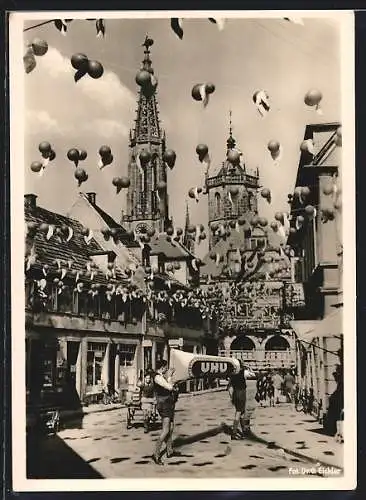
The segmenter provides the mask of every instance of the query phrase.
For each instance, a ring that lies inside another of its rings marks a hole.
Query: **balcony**
[[[242,360],[246,365],[254,371],[262,370],[285,369],[293,368],[296,364],[295,355],[296,355],[294,350],[271,350],[258,349],[254,350],[233,350],[229,351],[223,350],[218,351],[220,356],[227,356]]]

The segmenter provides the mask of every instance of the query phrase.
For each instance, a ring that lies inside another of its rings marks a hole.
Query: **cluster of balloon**
[[[116,188],[116,194],[119,194],[122,189],[122,188],[127,189],[130,185],[130,179],[127,177],[114,177],[112,181],[112,183]]]
[[[23,58],[23,62],[26,75],[27,74],[34,70],[37,64],[35,56],[40,57],[46,54],[48,50],[48,44],[46,41],[39,38],[34,38],[32,42],[27,45],[27,49],[25,54]]]
[[[174,150],[169,149],[165,151],[163,155],[163,161],[167,164],[170,169],[173,169],[175,165],[176,159],[176,154]]]
[[[194,100],[203,102],[203,106],[206,107],[209,101],[209,95],[213,93],[215,90],[215,85],[212,83],[208,83],[204,84],[200,83],[193,86],[191,93],[192,96]]]
[[[157,79],[152,68],[146,69],[143,68],[138,71],[136,75],[135,80],[138,86],[140,86],[142,94],[147,98],[151,98],[156,91],[158,83]],[[145,41],[143,45],[147,50],[153,45],[154,41],[150,38],[146,37]]]
[[[266,91],[262,90],[257,90],[253,95],[253,101],[257,109],[257,110],[262,117],[264,117],[267,115],[271,108],[270,109],[269,97]]]
[[[52,148],[49,142],[44,141],[39,144],[39,148],[38,148],[42,156],[43,160],[42,162],[38,161],[36,161],[32,162],[31,167],[30,167],[33,172],[38,173],[40,174],[38,175],[43,175],[44,170],[50,161],[52,161],[55,159],[56,155],[55,151]]]
[[[79,161],[84,161],[87,157],[87,152],[84,150],[79,150],[76,148],[72,148],[68,151],[67,156],[67,158],[76,165],[74,166],[77,167],[79,163]]]
[[[85,54],[78,53],[71,56],[71,63],[73,67],[76,71],[74,77],[75,82],[78,82],[81,78],[87,74],[94,79],[98,79],[104,74],[104,69],[101,63],[93,60],[89,60]]]
[[[200,187],[193,187],[195,188],[190,188],[188,192],[189,197],[196,200],[197,204],[199,201],[199,194],[203,193],[202,192],[202,188]]]
[[[110,165],[113,161],[113,155],[109,146],[105,145],[104,145],[100,147],[99,152],[100,159],[98,163],[98,166],[101,170],[106,166]]]
[[[265,199],[266,199],[268,203],[271,203],[271,193],[270,189],[266,188],[263,188],[261,191],[261,196]]]
[[[278,165],[281,157],[282,149],[280,144],[279,141],[275,140],[271,140],[270,142],[269,140],[267,147],[271,155],[272,160],[273,160],[275,165]]]
[[[305,186],[297,186],[294,191],[294,198],[298,200],[301,205],[303,205],[306,199],[310,194],[310,190],[309,187]]]
[[[300,151],[311,154],[313,157],[315,154],[315,150],[314,143],[312,139],[307,139],[303,141],[300,146]]]
[[[305,94],[304,99],[305,104],[310,107],[315,107],[316,112],[322,116],[323,112],[320,106],[320,103],[323,97],[321,92],[317,89],[311,89]]]
[[[342,127],[338,127],[337,131],[336,132],[335,142],[336,146],[341,147],[342,145]]]
[[[305,208],[305,213],[308,217],[311,220],[316,217],[317,213],[316,209],[315,207],[311,205],[307,205]]]

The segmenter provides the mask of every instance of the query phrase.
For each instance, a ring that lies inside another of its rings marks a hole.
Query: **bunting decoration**
[[[69,225],[68,230],[68,234],[66,240],[66,242],[69,242],[73,236],[73,230]]]
[[[182,40],[184,35],[183,28],[183,19],[181,18],[171,18],[170,24],[172,29],[181,41]]]
[[[36,60],[32,46],[28,46],[25,54],[23,57],[23,62],[25,73],[28,74],[30,73],[36,68],[37,64]]]
[[[216,24],[219,30],[219,31],[223,31],[225,26],[226,20],[223,18],[208,18],[211,23]]]
[[[270,109],[269,97],[265,90],[258,90],[260,91],[256,91],[253,95],[253,101],[255,105],[257,110],[261,116],[261,117],[265,117],[269,112],[271,108]]]
[[[67,23],[68,21],[64,19],[56,19],[55,21],[54,19],[54,24],[58,31],[64,36],[66,36],[68,28]]]
[[[55,229],[53,225],[49,225],[49,226],[46,237],[47,240],[50,240],[53,235],[54,231],[54,229]]]
[[[97,19],[96,22],[96,33],[97,38],[104,38],[105,36],[105,24],[104,19]]]
[[[291,23],[304,26],[304,22],[302,18],[296,17],[284,17],[284,21],[285,20]]]

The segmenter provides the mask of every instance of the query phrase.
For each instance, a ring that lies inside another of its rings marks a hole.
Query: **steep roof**
[[[80,194],[87,200],[90,205],[98,214],[103,220],[107,226],[111,229],[117,229],[119,233],[119,238],[122,243],[128,248],[135,248],[139,247],[138,243],[135,241],[133,236],[129,234],[123,226],[115,221],[110,215],[103,210],[100,206],[93,202],[88,198],[86,194],[82,193]]]
[[[86,264],[91,262],[91,256],[104,254],[106,253],[100,245],[93,239],[87,244],[82,233],[83,227],[78,221],[37,206],[25,206],[25,223],[34,223],[38,226],[34,236],[30,238],[34,248],[37,258],[34,269],[41,269],[45,264],[52,268],[57,269],[57,259],[66,263],[72,261],[70,272],[74,270],[85,273],[87,269]],[[68,242],[58,237],[56,233],[56,229],[66,226],[72,229],[73,234],[71,238]],[[55,227],[54,234],[47,240],[45,233],[38,229],[42,223]],[[99,269],[94,276],[94,281],[101,283],[106,282],[105,273]],[[120,269],[116,269],[116,278],[121,280],[125,277]]]

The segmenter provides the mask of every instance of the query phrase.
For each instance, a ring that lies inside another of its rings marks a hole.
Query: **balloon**
[[[198,144],[196,148],[196,153],[200,156],[205,156],[208,152],[208,146],[205,144]]]
[[[322,98],[322,94],[319,90],[315,89],[311,89],[305,94],[304,101],[307,106],[317,106],[320,102]]]
[[[99,78],[103,75],[104,71],[104,69],[101,63],[97,61],[89,61],[88,64],[88,69],[87,71],[90,77],[94,79],[98,79]]]
[[[101,157],[102,158],[106,158],[111,156],[111,148],[109,146],[105,145],[102,145],[99,150],[99,154]]]
[[[112,181],[112,183],[117,189],[117,194],[119,193],[122,188],[128,188],[130,185],[130,179],[127,177],[114,177]]]
[[[85,160],[87,157],[87,152],[84,150],[80,150],[79,153],[79,160]]]
[[[176,233],[178,237],[182,236],[183,232],[182,228],[177,228],[176,231]]]
[[[139,158],[142,165],[144,165],[148,163],[151,159],[151,154],[148,150],[142,149],[142,150],[139,155]]]
[[[140,70],[136,75],[135,81],[139,86],[143,87],[151,83],[151,75],[148,71],[144,70]]]
[[[267,188],[263,188],[261,191],[261,196],[266,199],[269,199],[271,195],[270,190]]]
[[[168,236],[172,236],[174,233],[174,229],[172,227],[168,227],[170,228],[167,228],[166,233]]]
[[[341,197],[337,197],[339,198],[334,202],[334,207],[336,210],[340,210],[342,207],[342,201]]]
[[[180,263],[179,262],[175,262],[173,265],[173,266],[175,270],[179,270],[181,267]]]
[[[310,191],[309,187],[305,186],[301,187],[301,194],[304,198],[308,196],[309,196],[310,192]]]
[[[189,192],[188,193],[189,197],[193,199],[196,197],[194,190],[194,188],[190,188]]]
[[[192,89],[191,94],[194,100],[199,101],[203,100],[202,99],[201,92],[202,84],[195,84]]]
[[[238,165],[240,162],[240,155],[238,151],[234,150],[229,150],[227,154],[227,160],[233,165]]]
[[[212,222],[210,228],[211,226],[211,230],[214,232],[218,230],[219,226],[220,225],[216,222]]]
[[[165,191],[167,187],[167,183],[164,181],[159,181],[157,184],[157,189],[160,193],[161,192]]]
[[[275,219],[280,222],[284,221],[283,220],[283,213],[281,212],[276,212],[275,215]]]
[[[187,232],[190,233],[194,233],[196,229],[194,225],[190,224],[189,224],[187,228]]]
[[[46,233],[46,235],[49,229],[49,224],[45,223],[42,223],[39,228],[41,232]]]
[[[206,238],[206,234],[205,232],[201,232],[199,236],[200,241],[201,240],[205,240]]]
[[[305,212],[309,217],[314,216],[315,212],[315,208],[311,205],[309,205],[305,207]]]
[[[239,188],[235,186],[232,186],[229,188],[229,192],[232,194],[230,195],[236,196],[239,192]]]
[[[246,221],[246,220],[244,216],[240,216],[238,219],[238,224],[241,226],[245,225]]]
[[[215,85],[212,83],[207,83],[205,87],[206,89],[206,93],[208,94],[212,94],[215,90]]]
[[[272,141],[269,141],[267,146],[268,150],[272,153],[276,153],[278,152],[280,148],[280,144],[279,142],[275,140],[270,140]]]
[[[76,166],[77,166],[79,159],[79,152],[77,149],[73,148],[68,151],[67,156],[70,161],[74,162]]]
[[[40,172],[43,166],[41,162],[37,161],[35,161],[31,163],[31,167],[30,167],[32,171],[37,173]]]
[[[270,226],[271,226],[272,230],[276,232],[278,231],[278,223],[276,222],[272,222]]]
[[[42,154],[45,153],[49,154],[51,150],[51,146],[49,142],[44,141],[39,144],[39,150]]]
[[[258,221],[259,225],[263,227],[267,226],[268,224],[268,222],[266,218],[262,217],[260,217]]]
[[[259,221],[259,217],[256,215],[254,215],[251,219],[251,225],[254,226],[258,225]]]
[[[74,54],[71,58],[71,63],[74,69],[84,71],[86,72],[88,69],[89,62],[88,58],[85,54],[77,53],[78,54]]]
[[[52,161],[56,158],[56,154],[54,150],[51,150],[49,154],[49,161]]]
[[[173,270],[173,266],[170,262],[168,265],[167,263],[166,269],[168,272],[172,272]]]
[[[34,55],[38,56],[42,56],[46,54],[48,50],[48,44],[46,41],[39,38],[34,38],[31,44],[33,51]]]
[[[236,225],[236,222],[234,221],[230,221],[229,224],[230,227],[234,229],[235,229]]]
[[[172,168],[174,167],[176,159],[176,155],[175,151],[171,150],[166,150],[164,153],[163,158],[164,162],[166,162],[169,167]]]
[[[86,181],[88,179],[88,175],[84,169],[79,167],[78,166],[75,170],[74,175],[78,182],[79,188],[81,184],[81,183]]]
[[[327,183],[323,188],[323,193],[328,196],[334,193],[334,185],[331,183]]]

